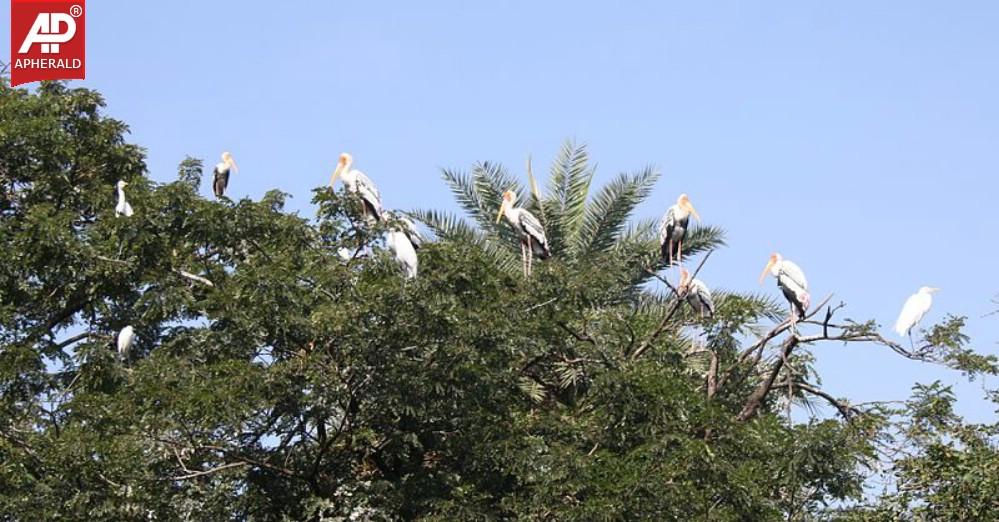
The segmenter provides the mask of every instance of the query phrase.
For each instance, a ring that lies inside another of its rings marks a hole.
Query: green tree
[[[175,182],[160,184],[147,179],[142,149],[126,142],[127,126],[103,114],[100,94],[45,82],[34,93],[0,86],[0,520],[455,520],[516,518],[547,520],[807,520],[828,514],[826,506],[862,498],[866,467],[879,461],[878,445],[891,435],[892,413],[881,406],[859,406],[821,389],[809,348],[823,342],[871,342],[913,359],[942,363],[973,375],[994,370],[994,362],[967,349],[958,317],[934,328],[913,348],[882,339],[874,324],[835,320],[841,307],[819,304],[793,334],[775,304],[765,297],[717,291],[718,312],[712,320],[695,316],[662,281],[651,220],[629,226],[630,215],[655,182],[654,169],[619,177],[590,196],[591,171],[583,148],[567,145],[553,167],[546,197],[532,189],[529,204],[549,228],[555,255],[526,280],[516,268],[516,238],[493,222],[501,191],[519,185],[499,167],[482,163],[469,175],[444,173],[477,226],[436,210],[419,213],[439,238],[420,250],[421,276],[407,282],[381,247],[381,237],[395,222],[367,225],[354,195],[321,187],[313,192],[314,218],[284,212],[285,193],[271,191],[260,200],[210,201],[199,196],[200,160],[184,159]],[[838,416],[791,422],[781,401],[830,403]],[[722,238],[718,229],[706,227],[693,230],[688,247],[703,263]],[[133,217],[114,217],[115,182],[125,180]],[[115,336],[126,325],[134,326],[138,341],[126,357],[115,353]],[[359,254],[344,260],[337,254],[343,247]]]

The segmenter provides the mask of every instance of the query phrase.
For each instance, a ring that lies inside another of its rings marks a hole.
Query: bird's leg
[[[532,273],[533,254],[533,250],[532,239],[529,237],[527,241],[527,250],[526,248],[527,256],[527,274],[529,277]]]
[[[910,348],[912,352],[915,352],[914,345],[914,343],[911,332],[911,327],[908,331],[908,335],[910,343]]]
[[[674,240],[670,239],[667,242],[667,268],[671,267],[672,265],[673,247],[673,241]]]
[[[521,246],[522,262],[522,271],[525,278],[528,276],[527,269],[527,261],[525,248],[526,246],[525,242],[522,241],[520,245]]]
[[[682,254],[683,238],[681,237],[678,242],[678,250],[677,255],[678,259],[678,263],[682,268]]]
[[[529,247],[526,243],[522,243],[522,260],[524,267],[524,273],[525,277],[530,277],[529,252]]]

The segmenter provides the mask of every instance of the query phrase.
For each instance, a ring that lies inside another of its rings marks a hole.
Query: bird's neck
[[[689,215],[689,211],[684,208],[678,204],[674,206],[674,214],[678,220],[687,219]]]

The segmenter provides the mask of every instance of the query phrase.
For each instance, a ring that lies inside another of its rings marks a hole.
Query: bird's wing
[[[547,241],[544,229],[539,220],[532,214],[528,211],[521,208],[519,214],[519,223],[526,233],[531,236],[533,240],[547,247]]]
[[[671,206],[664,214],[660,221],[659,236],[660,244],[664,244],[668,239],[675,225],[675,217],[674,208]]]
[[[379,191],[373,181],[361,171],[353,171],[356,173],[357,187],[359,191],[367,196],[370,195],[380,206],[381,200]]]
[[[422,236],[419,232],[414,222],[405,214],[399,213],[398,216],[400,220],[404,223],[405,227],[404,231],[409,240],[416,249],[422,246],[423,240]]]
[[[916,325],[925,315],[928,311],[931,305],[931,301],[930,296],[918,293],[908,297],[896,322],[895,331],[901,336],[907,335],[908,331]]]
[[[808,287],[807,279],[800,267],[794,263],[786,260],[781,263],[781,268],[779,276],[783,276],[790,280],[795,285],[803,291],[807,291]]]
[[[715,311],[715,307],[710,290],[705,283],[697,279],[691,280],[691,287],[692,291],[696,292],[697,297],[701,300],[713,315]]]

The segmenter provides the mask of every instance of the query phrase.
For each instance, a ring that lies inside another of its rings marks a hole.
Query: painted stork
[[[713,302],[711,293],[706,284],[699,280],[691,278],[691,274],[684,268],[680,269],[680,280],[678,290],[679,295],[685,298],[692,309],[697,312],[699,317],[713,317],[715,310],[715,306]]]
[[[551,254],[544,230],[539,220],[526,209],[514,207],[518,196],[512,191],[508,190],[502,196],[502,202],[497,215],[496,223],[500,222],[501,218],[505,216],[508,221],[520,237],[523,267],[525,278],[532,273],[532,262],[534,254],[543,259],[549,258]]]
[[[134,343],[135,339],[134,329],[130,324],[121,329],[117,338],[117,348],[118,352],[123,358],[127,357]]]
[[[661,220],[660,225],[659,237],[662,257],[666,260],[668,265],[672,265],[674,258],[682,265],[682,245],[687,233],[690,215],[693,215],[699,223],[700,218],[696,210],[690,201],[688,195],[684,193],[679,196],[676,203],[667,209]]]
[[[339,158],[337,166],[330,180],[330,187],[333,187],[337,178],[342,177],[344,183],[349,191],[359,195],[362,199],[365,218],[372,214],[376,221],[382,219],[382,205],[379,191],[373,182],[362,172],[352,168],[353,158],[349,153],[342,153]]]
[[[130,217],[133,215],[133,211],[125,196],[124,188],[129,184],[123,180],[119,180],[116,185],[117,189],[117,203],[115,209],[115,217],[121,216]]]
[[[785,259],[778,253],[772,253],[759,279],[761,285],[768,274],[776,278],[778,286],[791,306],[791,325],[804,317],[810,305],[810,296],[808,292],[808,285],[806,277],[800,267],[794,263]]]
[[[932,305],[932,294],[936,293],[940,289],[932,287],[923,286],[914,294],[907,299],[897,320],[895,326],[896,333],[901,337],[909,336],[911,344],[911,331],[923,318],[930,309]]]
[[[222,161],[216,165],[214,169],[213,190],[216,199],[222,198],[228,185],[230,172],[238,173],[238,167],[230,152],[223,152],[221,156]]]

